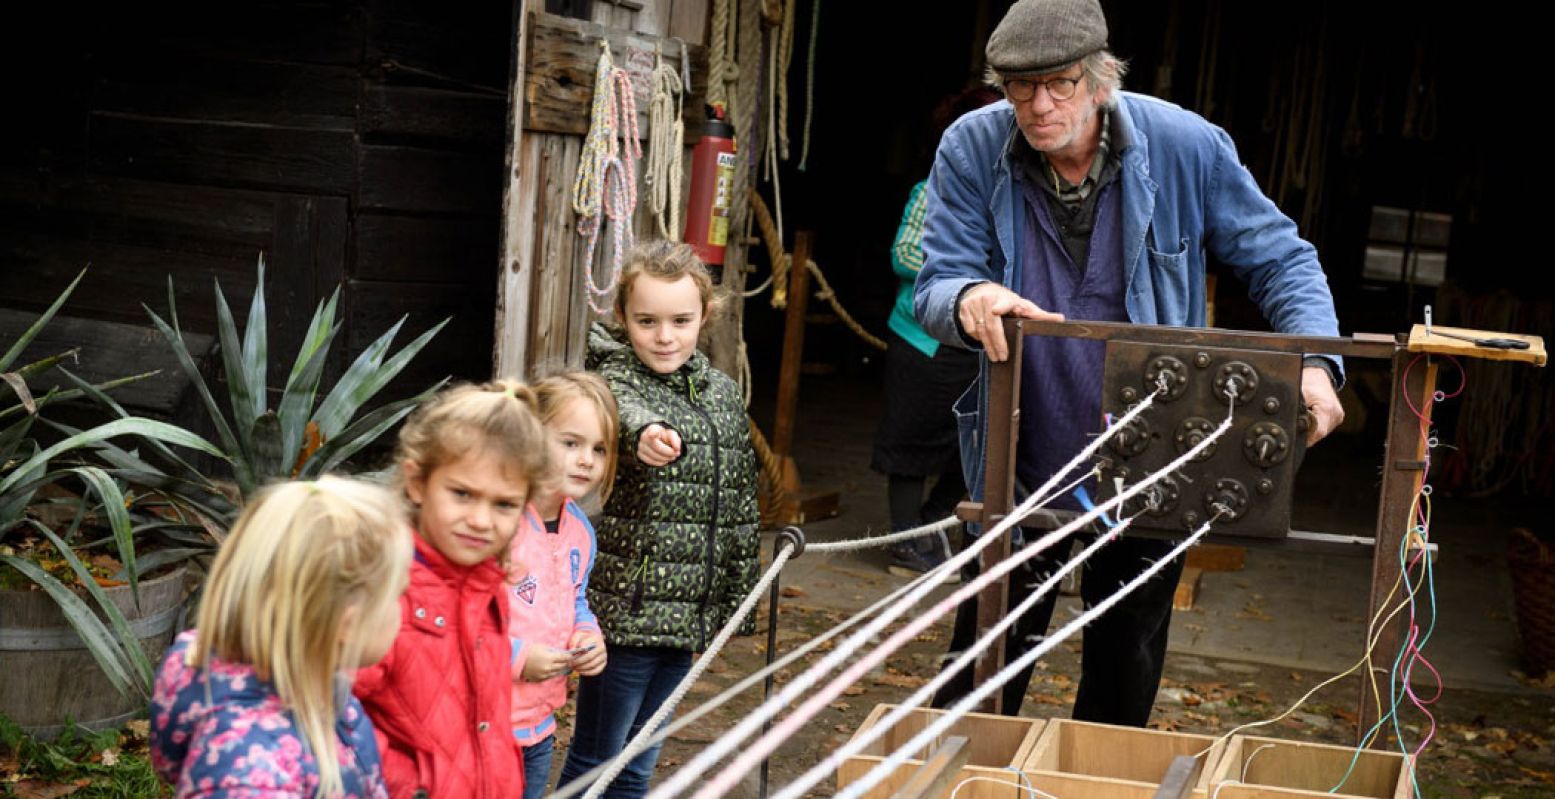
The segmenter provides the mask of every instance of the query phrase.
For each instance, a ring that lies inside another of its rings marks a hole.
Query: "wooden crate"
[[[1044,725],[1042,720],[968,712],[917,757],[910,759],[864,795],[873,799],[886,799],[907,782],[933,749],[949,736],[963,736],[969,739],[970,752],[967,763],[942,797],[946,797],[963,781],[972,777],[988,778],[998,782],[968,782],[957,795],[957,799],[1019,799],[1016,786],[1020,779],[1019,768],[1035,745]],[[891,753],[944,714],[941,710],[920,708],[914,710],[886,733],[858,754],[844,761],[838,770],[837,779],[839,790],[864,776]],[[856,738],[878,724],[898,705],[882,704],[876,706],[856,733]]]
[[[1170,732],[1059,719],[1049,722],[1022,768],[1032,785],[1041,791],[1067,799],[1151,799],[1175,757],[1195,755],[1207,749],[1195,778],[1194,797],[1208,796],[1209,779],[1221,749],[1212,736]]]
[[[1340,799],[1359,797],[1366,799],[1407,799],[1411,794],[1404,755],[1398,752],[1363,750],[1353,772],[1338,793],[1329,793],[1349,767],[1356,750],[1350,747],[1249,736],[1234,736],[1227,744],[1211,778],[1211,788],[1219,790],[1217,799]]]

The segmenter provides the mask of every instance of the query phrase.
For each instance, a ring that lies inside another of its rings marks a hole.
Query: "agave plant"
[[[269,363],[264,270],[264,258],[259,257],[258,277],[244,328],[240,330],[218,282],[215,291],[221,369],[228,388],[222,403],[210,389],[182,338],[170,279],[168,289],[168,321],[147,307],[152,322],[164,336],[199,395],[215,429],[225,459],[232,464],[240,497],[246,498],[270,481],[296,477],[311,478],[339,468],[345,461],[396,425],[429,395],[443,385],[444,380],[413,397],[390,402],[359,416],[359,410],[390,382],[449,320],[445,319],[391,355],[390,346],[407,319],[403,317],[369,345],[320,399],[322,378],[330,346],[340,328],[336,318],[339,290],[317,306],[275,407],[270,406],[266,377]],[[125,450],[105,450],[105,456],[120,461],[125,478],[158,477],[153,471],[136,475]],[[195,485],[206,479],[184,464],[172,473]],[[92,394],[102,401],[106,398],[99,392]]]
[[[10,371],[12,364],[58,312],[85,274],[85,269],[0,358],[0,374],[16,399],[0,406],[0,420],[18,417],[0,431],[0,542],[23,535],[38,536],[68,564],[75,580],[101,611],[101,619],[80,595],[33,558],[25,557],[12,547],[0,543],[0,563],[20,573],[50,595],[119,692],[148,695],[152,675],[150,663],[121,611],[109,599],[75,550],[111,542],[123,567],[121,575],[139,603],[139,578],[156,564],[139,563],[137,537],[147,528],[132,521],[135,503],[112,476],[101,467],[73,459],[125,436],[148,442],[172,454],[168,444],[190,447],[222,458],[222,452],[192,432],[161,422],[120,413],[121,418],[82,431],[53,424],[65,436],[46,448],[31,436],[42,409],[52,403],[87,396],[107,398],[106,390],[149,374],[93,385],[72,376],[76,389],[52,389],[41,398],[34,398],[28,382],[56,368],[65,374],[62,364],[74,351],[51,356]],[[63,536],[39,518],[46,507],[59,504],[74,505],[74,516]],[[103,542],[80,543],[83,523],[89,516],[103,520],[109,534]],[[76,499],[39,499],[43,487],[80,484],[81,490]]]

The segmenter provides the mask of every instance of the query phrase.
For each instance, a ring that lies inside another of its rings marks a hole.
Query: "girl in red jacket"
[[[402,627],[394,646],[379,664],[357,675],[356,691],[377,728],[386,782],[393,799],[444,797],[490,799],[521,796],[524,780],[519,749],[509,727],[512,688],[503,559],[534,487],[550,479],[549,457],[532,390],[517,382],[504,380],[482,385],[463,385],[441,392],[416,412],[400,432],[398,457],[402,487],[411,504],[416,546],[409,587],[402,599]]]
[[[539,799],[545,791],[553,751],[554,711],[567,701],[566,675],[574,671],[583,676],[597,676],[606,666],[605,642],[585,594],[595,551],[595,531],[577,501],[599,488],[601,500],[608,498],[616,464],[617,411],[614,398],[602,377],[576,370],[541,380],[534,387],[558,480],[536,490],[510,550],[509,604],[512,616],[509,628],[513,649],[513,733],[522,748],[526,778],[525,799]]]

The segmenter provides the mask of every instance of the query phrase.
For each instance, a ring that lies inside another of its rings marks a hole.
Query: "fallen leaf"
[[[132,720],[126,723],[125,728],[130,734],[131,740],[143,741],[149,739],[149,720]]]
[[[845,734],[851,734],[852,728],[846,724],[839,723],[839,724],[834,725],[834,729],[839,733]]]
[[[839,711],[849,711],[853,706],[849,703],[841,701],[830,703],[829,707]]]
[[[91,781],[84,779],[68,783],[57,783],[29,780],[24,780],[11,785],[10,789],[18,799],[55,799],[73,794],[80,789],[89,785]]]
[[[917,688],[927,683],[928,679],[909,675],[888,673],[874,678],[874,682],[878,684],[901,688]]]
[[[119,761],[120,750],[116,747],[111,747],[101,752],[101,761],[104,766],[113,767],[117,765]]]
[[[844,688],[842,692],[843,696],[857,696],[865,693],[866,689],[863,685],[855,683]]]
[[[808,595],[805,590],[797,586],[783,586],[780,591],[781,597],[794,598],[803,597]]]

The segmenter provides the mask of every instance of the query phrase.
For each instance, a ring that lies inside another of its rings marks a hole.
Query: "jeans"
[[[529,746],[522,747],[525,787],[523,799],[539,799],[547,793],[546,788],[549,778],[554,746],[554,735],[548,735],[543,739]]]
[[[690,669],[693,654],[685,650],[657,647],[611,646],[605,670],[598,677],[582,677],[579,688],[575,731],[559,781],[559,786],[564,786],[620,753],[626,745],[646,724]],[[662,745],[656,744],[632,759],[603,794],[606,799],[637,799],[646,795]]]

